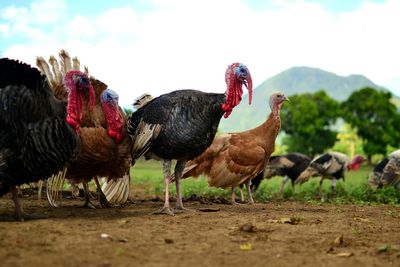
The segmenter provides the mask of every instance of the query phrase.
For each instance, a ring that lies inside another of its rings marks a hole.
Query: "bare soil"
[[[151,215],[163,205],[159,198],[137,197],[123,207],[88,210],[80,207],[84,201],[73,199],[64,200],[62,208],[51,208],[45,199],[38,201],[32,196],[22,198],[26,212],[46,214],[49,218],[20,222],[0,221],[0,266],[400,266],[400,207],[385,205],[373,206],[321,204],[312,204],[289,201],[279,201],[264,203],[257,203],[253,206],[242,204],[233,206],[220,199],[191,198],[183,203],[193,211],[173,216]],[[0,215],[12,214],[14,207],[9,194],[0,199]]]

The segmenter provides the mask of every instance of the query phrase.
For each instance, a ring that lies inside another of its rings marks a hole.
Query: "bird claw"
[[[100,202],[99,200],[101,208],[112,208],[113,206],[107,199],[104,194],[101,194],[100,197]]]
[[[179,206],[175,207],[174,212],[175,213],[180,213],[191,212],[195,212],[195,210],[182,207],[177,207]]]
[[[46,219],[48,218],[48,216],[43,214],[32,214],[20,213],[16,213],[11,216],[2,216],[0,217],[0,221],[18,221],[23,222],[27,220]]]
[[[164,207],[160,210],[156,211],[151,214],[155,215],[172,215],[173,217],[174,213],[168,205],[168,207]]]
[[[95,205],[89,201],[87,201],[87,203],[86,201],[82,207],[85,208],[92,209],[96,209]]]

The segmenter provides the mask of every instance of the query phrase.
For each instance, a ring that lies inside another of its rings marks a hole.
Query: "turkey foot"
[[[100,206],[103,208],[109,208],[113,207],[107,199],[103,192],[100,190],[99,194]]]
[[[163,208],[159,210],[152,213],[154,215],[172,215],[173,217],[174,213],[169,206],[164,207],[166,206],[163,207]]]
[[[31,214],[23,213],[21,214],[15,214],[14,216],[16,220],[21,221],[29,220],[44,219],[48,218],[48,216],[43,214]]]
[[[83,208],[96,209],[95,205],[89,201],[86,201],[82,207]]]
[[[174,213],[182,213],[191,212],[195,212],[195,210],[182,207],[176,206],[174,210]]]
[[[16,214],[8,215],[0,215],[0,221],[13,222],[18,221],[22,222],[27,220],[44,219],[48,218],[48,216],[47,215],[39,214],[28,214],[24,213],[20,214],[14,213]]]

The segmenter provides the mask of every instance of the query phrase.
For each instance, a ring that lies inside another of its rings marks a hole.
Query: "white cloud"
[[[243,62],[250,68],[255,86],[259,84],[265,79],[283,70],[296,65],[303,65],[317,67],[345,75],[355,73],[363,74],[380,84],[387,86],[390,81],[398,80],[400,67],[399,40],[396,27],[400,24],[400,17],[396,11],[400,10],[400,1],[389,0],[382,4],[365,3],[358,9],[353,12],[335,14],[324,9],[318,4],[301,1],[277,1],[278,7],[261,11],[251,9],[243,2],[238,0],[232,1],[225,0],[217,1],[206,0],[200,1],[159,1],[153,1],[154,9],[140,13],[131,7],[112,9],[94,17],[74,16],[65,22],[59,21],[53,26],[57,29],[46,30],[30,21],[35,17],[24,13],[29,20],[19,24],[26,26],[18,29],[16,23],[9,23],[10,29],[0,31],[18,32],[31,36],[31,43],[9,47],[3,54],[33,63],[37,55],[56,54],[62,48],[69,50],[71,54],[80,57],[82,64],[88,65],[91,73],[104,81],[120,94],[121,103],[128,106],[135,98],[146,91],[156,95],[176,89],[193,88],[208,91],[223,92],[225,89],[224,74],[226,66],[235,61]],[[21,14],[26,11],[9,9],[9,18]],[[53,8],[59,14],[63,13],[62,1]],[[35,13],[33,3],[27,13]]]

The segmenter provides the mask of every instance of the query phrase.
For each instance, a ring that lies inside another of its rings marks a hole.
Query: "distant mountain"
[[[222,119],[220,125],[220,130],[224,132],[241,131],[256,127],[264,121],[270,112],[268,101],[270,95],[276,91],[280,91],[290,97],[290,95],[308,92],[312,93],[322,89],[326,91],[328,95],[337,100],[342,101],[348,98],[351,93],[364,87],[371,87],[379,90],[383,90],[387,91],[387,89],[374,83],[363,75],[357,75],[341,76],[320,69],[307,67],[293,67],[266,80],[259,86],[254,89],[253,96],[253,102],[251,106],[248,105],[248,95],[243,96],[243,100],[239,106],[235,108],[228,119]]]

